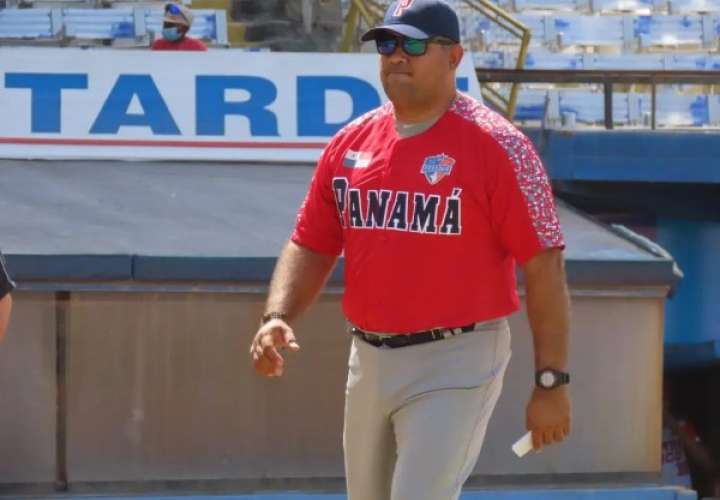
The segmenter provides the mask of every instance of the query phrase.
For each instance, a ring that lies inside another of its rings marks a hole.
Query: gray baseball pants
[[[474,331],[432,342],[392,349],[375,347],[356,337],[352,341],[346,394],[344,432],[343,436],[348,500],[457,500],[463,484],[470,474],[479,456],[488,423],[501,391],[504,373],[510,358],[510,331],[505,318],[478,324]]]

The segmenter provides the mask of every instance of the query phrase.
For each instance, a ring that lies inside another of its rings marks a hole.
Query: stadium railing
[[[720,53],[714,52],[674,53],[652,53],[638,54],[634,53],[616,54],[582,53],[557,53],[541,49],[530,51],[526,57],[525,69],[588,70],[683,70],[716,71],[720,70]],[[513,68],[513,54],[500,50],[499,51],[477,52],[472,54],[475,66],[479,68],[502,68],[509,69]]]
[[[720,81],[720,71],[676,71],[608,70],[519,70],[495,68],[479,68],[476,72],[480,82],[486,83],[561,84],[583,84],[601,86],[603,92],[589,92],[576,89],[530,90],[527,101],[524,96],[520,98],[516,120],[542,120],[544,125],[551,127],[573,127],[576,123],[601,124],[607,129],[613,129],[616,124],[629,125],[646,125],[654,130],[659,125],[677,127],[720,127],[720,95],[684,95],[673,92],[657,92],[657,86],[674,84],[711,86]],[[649,94],[636,92],[616,95],[613,91],[615,85],[644,85],[650,88]],[[545,106],[540,108],[543,97]]]

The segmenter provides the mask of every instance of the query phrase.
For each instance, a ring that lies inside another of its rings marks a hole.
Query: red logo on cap
[[[400,0],[395,10],[393,15],[396,17],[401,16],[406,9],[410,8],[414,1],[415,0]]]

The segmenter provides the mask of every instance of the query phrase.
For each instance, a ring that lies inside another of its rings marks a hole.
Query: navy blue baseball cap
[[[458,17],[452,7],[442,0],[397,0],[390,5],[386,13],[382,24],[371,29],[362,35],[361,40],[366,41],[375,39],[379,33],[385,30],[394,32],[410,38],[425,39],[440,36],[447,38],[456,42],[460,42],[460,33]]]

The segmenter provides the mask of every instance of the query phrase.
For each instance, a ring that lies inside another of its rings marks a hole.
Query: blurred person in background
[[[12,305],[12,299],[10,293],[14,288],[14,284],[9,275],[6,269],[4,258],[0,252],[0,341],[3,339],[9,322]]]
[[[662,464],[662,480],[664,484],[692,488],[698,492],[700,498],[720,498],[720,465],[709,448],[703,441],[695,426],[687,414],[676,401],[679,388],[676,382],[666,375],[664,379],[663,390],[663,405]]]
[[[191,10],[183,5],[172,3],[168,3],[165,7],[165,12],[163,20],[162,38],[155,40],[151,48],[153,50],[197,51],[207,51],[205,44],[200,40],[192,38],[187,35],[191,28],[194,16]]]

